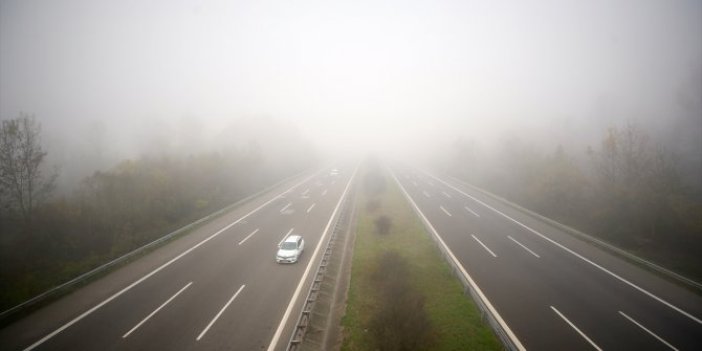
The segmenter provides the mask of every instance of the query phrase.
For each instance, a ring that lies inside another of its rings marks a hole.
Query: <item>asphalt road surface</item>
[[[702,297],[658,276],[489,197],[454,179],[436,176],[416,169],[396,165],[391,171],[403,190],[430,224],[486,297],[514,336],[517,345],[524,349],[538,350],[702,350]]]
[[[0,349],[7,350],[279,350],[286,348],[317,262],[321,257],[323,245],[330,236],[330,226],[353,178],[356,169],[348,167],[335,176],[327,169],[284,185],[200,227],[193,232],[135,261],[0,331]],[[289,234],[302,234],[306,242],[305,251],[297,264],[284,265],[275,263],[274,256],[279,242]]]
[[[339,175],[331,175],[329,169],[284,185],[200,227],[196,230],[49,305],[0,331],[0,349],[5,350],[280,350],[286,347],[308,286],[315,251],[328,237],[328,228],[355,173],[354,168],[343,168]],[[392,167],[391,172],[413,204],[431,225],[462,267],[480,289],[522,349],[536,350],[702,350],[702,297],[489,197],[455,180],[404,167]],[[273,262],[277,243],[290,233],[304,235],[307,250],[298,264],[280,265]]]

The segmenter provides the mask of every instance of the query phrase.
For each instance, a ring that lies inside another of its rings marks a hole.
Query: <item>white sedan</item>
[[[279,244],[277,253],[276,254],[276,263],[293,263],[297,262],[302,253],[304,249],[304,239],[299,235],[291,235]]]

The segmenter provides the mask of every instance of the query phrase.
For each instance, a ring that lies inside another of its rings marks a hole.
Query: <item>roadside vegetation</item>
[[[311,157],[303,160],[298,156],[303,154],[292,148],[281,157],[297,162],[295,167],[287,167],[287,163],[267,159],[260,147],[178,156],[145,156],[120,162],[107,170],[97,171],[81,180],[79,188],[66,194],[55,194],[54,183],[58,171],[45,163],[46,150],[42,147],[40,126],[32,116],[22,115],[14,119],[0,121],[0,234],[0,311],[7,309],[158,238],[174,230],[300,171],[311,165]],[[281,164],[288,168],[271,168],[269,164]]]
[[[344,339],[341,350],[501,350],[502,346],[488,325],[482,321],[478,309],[463,292],[463,288],[397,187],[375,161],[368,161],[362,172],[362,189],[358,197],[358,219],[346,313],[342,320]]]
[[[506,139],[497,154],[486,154],[475,144],[468,140],[460,140],[454,146],[453,157],[445,166],[449,173],[531,210],[582,231],[594,235],[619,247],[653,261],[698,281],[702,281],[702,202],[702,182],[684,176],[683,168],[674,155],[636,125],[629,124],[623,127],[610,129],[603,135],[600,145],[570,155],[561,145],[546,154],[527,142],[518,138]]]

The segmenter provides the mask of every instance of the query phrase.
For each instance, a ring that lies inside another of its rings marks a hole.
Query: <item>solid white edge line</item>
[[[258,228],[252,232],[239,242],[238,245],[241,245],[251,237],[256,234],[259,230],[259,228]]]
[[[481,241],[474,235],[472,233],[471,236],[474,239],[486,250],[494,257],[497,258],[497,255],[491,250]]]
[[[440,206],[440,209],[448,216],[452,216],[451,213],[450,213],[442,206]]]
[[[152,317],[159,311],[174,299],[192,284],[194,282],[190,282],[187,284],[161,305],[148,315],[136,325],[121,337],[124,338],[128,337],[131,333],[137,329]]]
[[[393,171],[391,169],[390,171],[393,177],[406,197],[426,224],[431,231],[433,235],[437,238],[441,245],[446,251],[456,266],[460,269],[461,273],[468,282],[473,290],[479,297],[491,314],[502,328],[507,336],[519,351],[525,351],[526,349],[512,331],[504,320],[484,294],[477,284],[467,272],[463,266],[458,260],[450,249],[443,240],[436,230],[423,213],[396,177]]]
[[[247,285],[243,284],[235,293],[222,308],[199,335],[196,339],[196,341],[199,341],[211,327],[218,319],[221,315],[226,309],[234,300],[244,288]]]
[[[512,237],[508,235],[508,238],[520,246],[527,251],[533,255],[538,258],[540,258],[540,256],[530,249]]]
[[[73,319],[28,347],[23,351],[30,351],[77,322],[81,320],[103,306],[155,274],[200,246],[243,220],[279,198],[298,186],[305,183],[320,172],[316,172],[278,195],[267,201],[258,207],[218,231],[164,264],[160,266],[138,280],[119,291],[92,308]]]
[[[549,307],[557,314],[569,325],[577,332],[594,347],[597,351],[602,351],[602,349],[594,343],[591,339],[569,320],[559,311],[553,306]]]
[[[472,214],[477,217],[480,217],[480,215],[475,212],[467,206],[464,206],[464,210],[465,209]]]
[[[566,251],[606,273],[661,303],[691,319],[699,324],[702,324],[702,320],[685,311],[680,308],[631,282],[615,273],[610,271],[596,263],[579,254],[550,238],[512,218],[500,211],[480,200],[466,193],[454,186],[442,180],[431,174],[427,173],[430,176],[447,185],[455,190],[508,219],[516,224],[548,241]]]
[[[285,239],[293,232],[294,228],[292,228],[285,234],[284,235],[280,241],[279,240],[278,246],[280,246]]]
[[[310,213],[311,210],[315,207],[316,203],[313,203],[307,210],[307,211],[305,212]]]
[[[276,348],[284,328],[289,318],[293,308],[298,298],[304,284],[308,276],[325,239],[328,233],[332,223],[345,197],[352,182],[355,177],[359,167],[358,164],[355,170],[339,200],[328,222],[316,248],[300,281],[294,292],[292,297],[267,349],[268,351],[272,351]]]
[[[643,326],[643,325],[639,323],[635,320],[621,311],[618,311],[621,315],[642,329],[647,332],[661,342],[673,350],[678,351],[678,349],[663,339],[659,336]]]

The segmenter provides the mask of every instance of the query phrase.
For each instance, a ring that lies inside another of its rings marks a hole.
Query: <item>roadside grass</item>
[[[482,321],[479,311],[469,296],[465,295],[462,285],[453,273],[395,183],[378,167],[376,177],[385,181],[384,190],[377,192],[359,191],[357,205],[358,219],[346,313],[342,320],[344,338],[341,349],[349,351],[378,349],[371,326],[375,314],[383,308],[380,304],[381,299],[373,280],[373,274],[377,271],[380,257],[385,253],[395,252],[408,263],[408,283],[424,297],[424,309],[429,318],[431,331],[431,350],[501,350],[503,347],[488,325]],[[374,221],[382,215],[389,217],[392,223],[388,234],[379,234]],[[364,167],[366,173],[375,171],[368,167]]]

